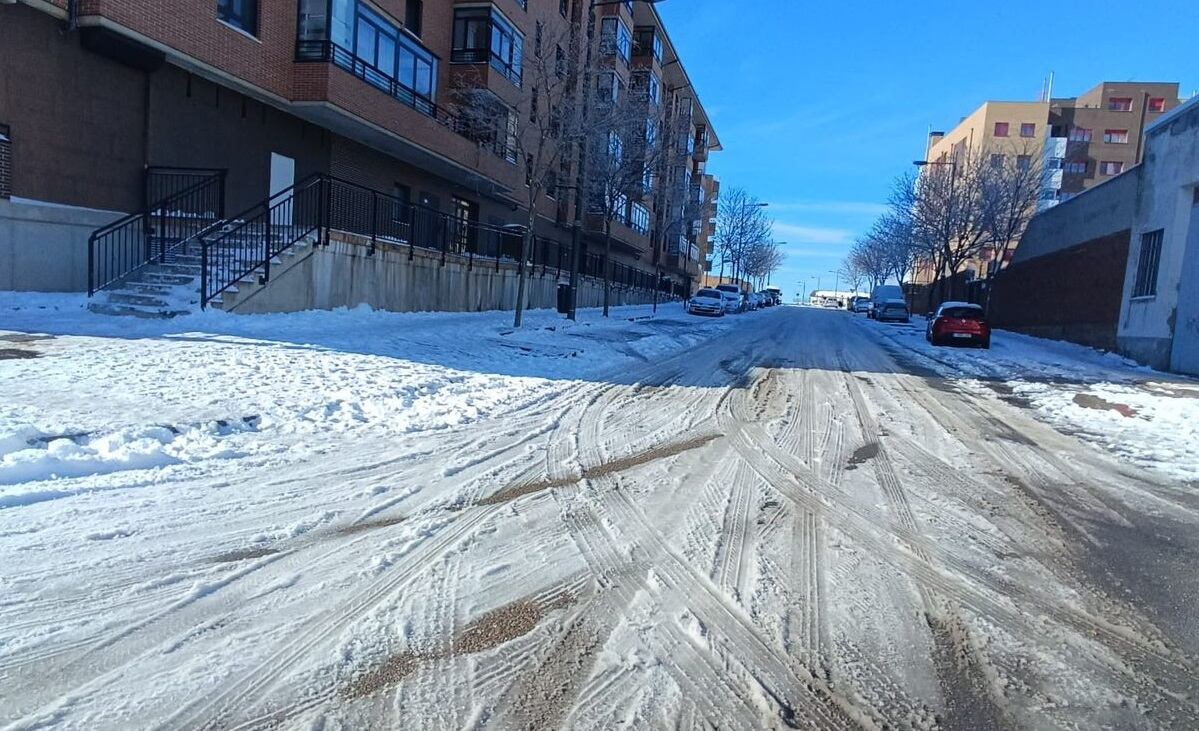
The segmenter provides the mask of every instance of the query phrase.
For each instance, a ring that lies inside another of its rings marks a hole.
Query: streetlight
[[[589,195],[589,181],[586,171],[586,147],[588,140],[584,139],[579,142],[577,151],[578,161],[575,214],[572,231],[572,245],[570,275],[570,298],[568,319],[572,320],[576,319],[580,258],[585,209]],[[591,103],[593,50],[596,26],[596,8],[622,4],[627,0],[590,0],[587,13],[586,52],[583,70],[583,91],[580,113],[585,128],[585,124]],[[652,5],[665,0],[634,0]],[[605,267],[609,266],[609,262],[605,261]]]
[[[839,301],[838,293],[839,285],[839,281],[840,269],[836,270],[830,270],[829,273],[833,273],[835,276],[835,283],[833,293],[833,299]]]

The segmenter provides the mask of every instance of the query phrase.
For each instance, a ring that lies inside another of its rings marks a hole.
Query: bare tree
[[[993,279],[998,276],[1010,247],[1020,239],[1037,210],[1040,194],[1045,185],[1046,172],[1034,145],[1028,144],[1018,148],[1012,147],[1010,153],[992,158],[990,169],[984,193],[988,210],[988,224],[990,228],[990,260],[987,266],[986,278]]]
[[[734,280],[743,272],[746,255],[752,245],[771,240],[771,224],[759,200],[737,186],[722,191],[716,226],[716,248],[721,260],[721,279],[726,266],[730,267]]]
[[[529,90],[515,106],[510,106],[489,90],[477,74],[460,73],[454,80],[451,103],[460,131],[480,144],[490,146],[524,168],[527,214],[518,266],[518,283],[514,327],[521,327],[525,307],[527,274],[538,227],[538,210],[547,195],[556,195],[569,188],[558,178],[562,170],[567,169],[577,146],[607,127],[608,119],[594,115],[583,115],[578,100],[580,68],[566,60],[578,52],[576,36],[565,30],[560,36],[548,36],[523,59],[522,82]],[[570,47],[570,57],[563,51]]]
[[[746,251],[743,266],[744,273],[756,289],[761,289],[769,278],[782,264],[784,256],[778,243],[768,239],[762,239],[749,244]]]

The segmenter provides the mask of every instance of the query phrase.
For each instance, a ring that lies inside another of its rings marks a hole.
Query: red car
[[[984,310],[978,305],[961,302],[944,302],[929,320],[926,332],[926,339],[935,346],[956,343],[977,345],[989,349],[991,340],[991,328],[986,320]]]

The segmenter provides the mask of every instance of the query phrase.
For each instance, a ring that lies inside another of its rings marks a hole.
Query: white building
[[[1154,367],[1199,375],[1199,96],[1156,121],[1147,130],[1140,188],[1133,223],[1118,331],[1118,343],[1123,353]]]

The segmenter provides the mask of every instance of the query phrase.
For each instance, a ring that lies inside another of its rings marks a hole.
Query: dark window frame
[[[1131,299],[1148,299],[1156,297],[1161,257],[1162,246],[1164,241],[1164,229],[1159,229],[1141,234],[1137,269]]]
[[[259,0],[217,0],[217,16],[219,20],[257,38],[259,29],[259,19],[260,13]]]

